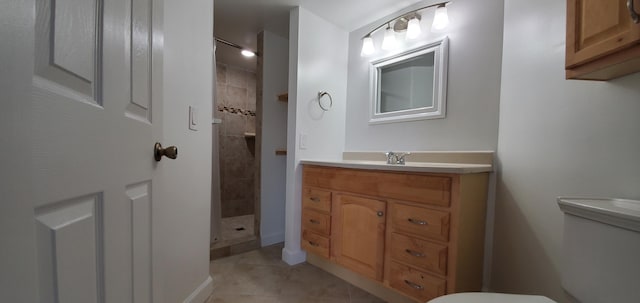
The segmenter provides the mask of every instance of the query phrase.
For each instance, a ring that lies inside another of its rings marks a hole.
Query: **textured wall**
[[[217,67],[216,95],[218,116],[222,119],[219,132],[220,156],[221,208],[222,218],[252,214],[254,210],[255,192],[254,188],[255,156],[255,137],[246,137],[244,133],[255,133],[256,80],[255,73],[223,64],[218,62]]]

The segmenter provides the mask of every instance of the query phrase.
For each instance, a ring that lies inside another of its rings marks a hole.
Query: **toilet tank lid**
[[[560,209],[566,213],[604,223],[635,231],[640,232],[640,201],[623,199],[609,198],[581,197],[568,197],[560,196],[557,200]]]
[[[544,296],[528,295],[521,295],[497,293],[489,293],[474,292],[470,293],[459,293],[442,296],[427,302],[430,303],[556,303],[556,302]]]

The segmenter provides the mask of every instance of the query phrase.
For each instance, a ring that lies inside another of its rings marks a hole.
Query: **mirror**
[[[371,114],[369,122],[373,124],[428,119],[445,118],[446,96],[448,40],[445,36],[445,39],[398,54],[371,62],[370,70],[371,80]]]

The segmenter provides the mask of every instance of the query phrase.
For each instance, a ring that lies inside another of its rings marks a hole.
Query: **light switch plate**
[[[305,133],[300,133],[299,148],[299,149],[303,150],[307,149],[307,147],[308,135]]]
[[[189,129],[195,131],[199,130],[198,129],[197,127],[198,125],[198,115],[197,110],[195,107],[191,106],[189,106]]]

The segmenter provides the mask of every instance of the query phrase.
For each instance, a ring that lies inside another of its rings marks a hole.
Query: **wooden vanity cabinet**
[[[567,79],[607,80],[640,71],[640,23],[633,20],[628,2],[634,4],[636,13],[640,14],[640,0],[592,0],[567,0],[566,54],[565,66]]]
[[[441,295],[458,292],[481,290],[488,173],[458,174],[443,174],[352,169],[311,165],[303,165],[302,247],[308,252],[324,258],[403,296],[418,302],[424,302]],[[324,226],[327,219],[330,223],[329,227]]]

